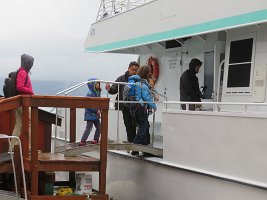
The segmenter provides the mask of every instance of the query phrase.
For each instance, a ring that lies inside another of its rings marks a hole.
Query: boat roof
[[[267,9],[262,9],[264,10],[260,10],[243,14],[228,17],[209,21],[178,28],[162,32],[155,33],[141,36],[113,42],[92,46],[86,47],[84,51],[91,52],[116,52],[117,50],[121,50],[139,46],[159,42],[167,41],[169,40],[182,38],[210,33],[232,29],[246,26],[262,24],[267,22]]]

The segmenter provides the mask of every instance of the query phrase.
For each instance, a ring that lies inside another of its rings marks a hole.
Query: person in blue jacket
[[[90,108],[85,108],[84,119],[84,121],[87,121],[86,127],[80,142],[78,146],[82,146],[86,145],[86,141],[89,135],[92,130],[93,125],[94,125],[96,129],[95,131],[94,140],[91,141],[92,144],[97,144],[99,141],[100,133],[101,129],[101,125],[100,120],[101,111],[100,109]],[[89,82],[87,85],[89,90],[87,94],[87,97],[100,97],[101,93],[101,89],[100,84],[99,82]],[[97,80],[96,78],[92,78],[87,81],[90,81]]]
[[[153,104],[153,97],[149,89],[149,85],[148,81],[150,77],[151,71],[151,70],[150,66],[146,66],[146,65],[139,68],[137,74],[130,77],[129,76],[129,81],[130,83],[133,79],[137,85],[135,87],[135,101],[136,101],[140,102],[136,104],[135,109],[136,107],[135,114],[135,119],[138,125],[138,131],[134,139],[133,143],[136,144],[148,145],[150,143],[149,128],[148,113],[148,109],[152,108],[154,111],[158,110],[154,102]],[[132,152],[132,153],[136,154],[140,152]]]

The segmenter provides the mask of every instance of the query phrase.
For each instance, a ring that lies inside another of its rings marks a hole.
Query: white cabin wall
[[[240,35],[241,36],[248,33],[256,33],[256,37],[254,62],[252,65],[252,90],[253,88],[255,75],[254,73],[257,68],[263,65],[267,68],[267,47],[266,49],[267,43],[267,26],[266,24],[262,24],[262,25],[236,29],[232,30],[227,33],[227,38],[231,37],[232,36]],[[227,102],[251,102],[251,103],[255,102],[254,97],[253,99],[253,89],[252,92],[250,95],[226,95],[223,91],[222,101]],[[224,79],[224,83],[223,90],[226,90],[227,80],[227,70],[225,70]],[[265,91],[265,97],[262,103],[267,101],[266,82],[265,83],[265,88],[264,93]],[[226,46],[226,50],[230,51],[229,50],[229,46]],[[262,111],[267,109],[267,108],[261,108]],[[266,75],[266,73],[264,76],[266,81]],[[226,63],[227,65],[227,61],[226,59]]]
[[[259,116],[251,114],[236,114],[224,112],[223,113],[209,112],[192,112],[165,110],[163,113],[163,125],[162,129],[165,130],[163,149],[163,158],[166,162],[175,163],[180,165],[213,172],[245,179],[267,183],[267,174],[263,173],[267,166],[266,155],[267,148],[266,143],[267,141],[265,128],[263,128],[266,124],[266,115]]]
[[[256,53],[255,61],[255,65],[256,67],[258,66],[265,65],[263,66],[267,67],[267,48],[267,24],[263,24],[265,25],[261,25],[258,27],[257,36]],[[267,102],[267,88],[265,88],[265,97],[264,102]],[[267,76],[265,73],[265,78],[267,78]]]

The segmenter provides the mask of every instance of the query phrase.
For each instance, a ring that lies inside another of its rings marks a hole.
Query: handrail
[[[111,0],[102,0],[97,14],[96,21],[102,19],[106,17],[115,15],[122,12],[126,11],[130,9],[135,8],[144,4],[150,1],[152,0],[149,0]]]
[[[120,82],[111,81],[101,80],[87,80],[89,81],[84,81],[66,89],[62,91],[57,93],[57,95],[64,93],[65,97],[66,96],[72,92],[73,92],[80,88],[89,83],[96,82],[114,84],[118,84],[118,96],[120,96],[120,85],[135,85],[139,87],[143,88],[142,85],[136,83]],[[117,140],[114,142],[120,142],[119,139],[120,134],[119,129],[119,112],[120,110],[118,109],[117,116]],[[137,101],[121,101],[118,97],[118,101],[114,101],[118,103],[118,107],[119,109],[119,104],[122,103],[131,103],[136,104],[141,102]],[[159,96],[166,99],[164,100],[167,101],[167,96],[164,95],[152,90],[148,89],[149,91],[150,92]],[[152,138],[152,146],[154,142],[154,130],[155,118],[155,114],[153,114],[153,119]],[[56,149],[57,144],[57,126],[55,126],[55,138],[54,149]],[[67,134],[67,124],[65,123],[65,149],[66,151],[67,140],[66,142]],[[145,102],[145,101],[141,103],[162,103],[163,101],[161,102],[157,101],[149,102]],[[56,122],[57,124],[58,111],[56,107]],[[65,108],[65,121],[66,123],[67,116],[67,112]],[[167,110],[167,106],[166,104],[166,108]]]
[[[178,101],[163,101],[163,104],[179,104],[177,105],[185,104],[186,106],[186,111],[189,111],[189,105],[213,105],[213,108],[216,105],[239,105],[244,107],[244,108],[243,112],[247,112],[247,106],[267,106],[267,103],[258,103],[242,102],[194,102]],[[219,112],[219,110],[213,109],[213,112]]]

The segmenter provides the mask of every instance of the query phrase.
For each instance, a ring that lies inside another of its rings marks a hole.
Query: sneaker
[[[131,155],[139,155],[139,151],[133,151],[132,150]]]
[[[96,140],[93,140],[92,139],[91,144],[96,144],[100,141]]]
[[[80,141],[79,146],[85,146],[86,144],[86,142],[82,141]]]

